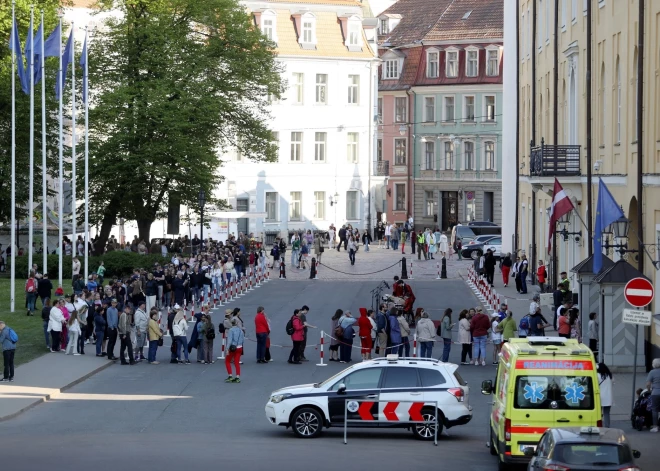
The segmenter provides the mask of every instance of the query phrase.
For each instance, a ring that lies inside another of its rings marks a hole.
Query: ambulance
[[[495,384],[490,380],[482,382],[482,394],[493,395],[493,404],[489,422],[490,426],[489,445],[491,454],[499,457],[499,470],[505,470],[509,464],[524,463],[530,461],[530,451],[525,456],[525,450],[530,448],[534,451],[542,435],[550,427],[571,427],[602,426],[602,418],[597,373],[597,364],[590,349],[576,340],[559,337],[529,337],[525,338],[513,338],[504,344],[499,359]]]

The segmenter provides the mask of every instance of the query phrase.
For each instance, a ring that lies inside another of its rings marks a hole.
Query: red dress
[[[359,336],[361,340],[361,354],[367,354],[371,352],[372,346],[372,341],[371,334],[372,326],[371,322],[368,317],[366,308],[360,308],[361,315],[357,322],[359,329]]]

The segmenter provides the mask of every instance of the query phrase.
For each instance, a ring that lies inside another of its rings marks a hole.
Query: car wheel
[[[480,256],[481,258],[482,252],[479,250],[474,250],[470,252],[470,257],[474,260],[478,259]]]
[[[291,423],[295,435],[300,438],[316,438],[321,434],[323,423],[323,417],[316,409],[310,408],[301,408],[295,412],[292,418]]]
[[[503,462],[499,457],[498,459],[498,471],[507,471],[509,470],[509,466],[508,464]]]
[[[491,455],[496,456],[498,455],[498,451],[494,443],[493,438],[493,432],[491,427],[490,431],[489,446],[489,450]]]
[[[413,424],[412,429],[414,435],[417,439],[426,441],[434,439],[435,433],[435,414],[433,409],[426,408],[421,411],[422,418],[428,423],[421,423]],[[437,436],[440,437],[443,428],[442,415],[438,410],[438,418],[439,424],[436,426],[438,427]]]

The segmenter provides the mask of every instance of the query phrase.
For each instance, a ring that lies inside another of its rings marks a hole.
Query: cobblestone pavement
[[[349,279],[364,280],[381,279],[389,281],[396,275],[401,276],[401,258],[406,257],[406,268],[409,278],[416,280],[433,280],[438,278],[441,270],[441,258],[436,256],[434,260],[418,260],[418,253],[412,254],[408,245],[403,255],[400,249],[396,250],[381,248],[376,245],[372,244],[369,251],[365,251],[364,246],[360,246],[357,252],[355,265],[351,265],[347,251],[342,247],[341,252],[326,247],[321,259],[321,263],[317,276],[317,280],[344,280]],[[455,254],[451,259],[447,259],[447,279],[454,279],[459,278],[461,273],[465,274],[473,260],[458,260]],[[297,281],[310,278],[310,269],[297,269],[291,262],[291,252],[287,249],[286,256],[286,279]],[[278,269],[272,269],[270,273],[271,279],[280,277]],[[309,261],[316,255],[310,254]]]

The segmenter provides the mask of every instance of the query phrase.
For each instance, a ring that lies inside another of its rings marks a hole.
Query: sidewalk
[[[30,362],[15,368],[15,383],[0,383],[0,421],[8,420],[33,407],[48,400],[56,398],[58,394],[72,387],[113,364],[105,358],[97,358],[93,353],[93,347],[88,354],[80,356],[67,356],[62,353],[54,353],[46,354]]]

